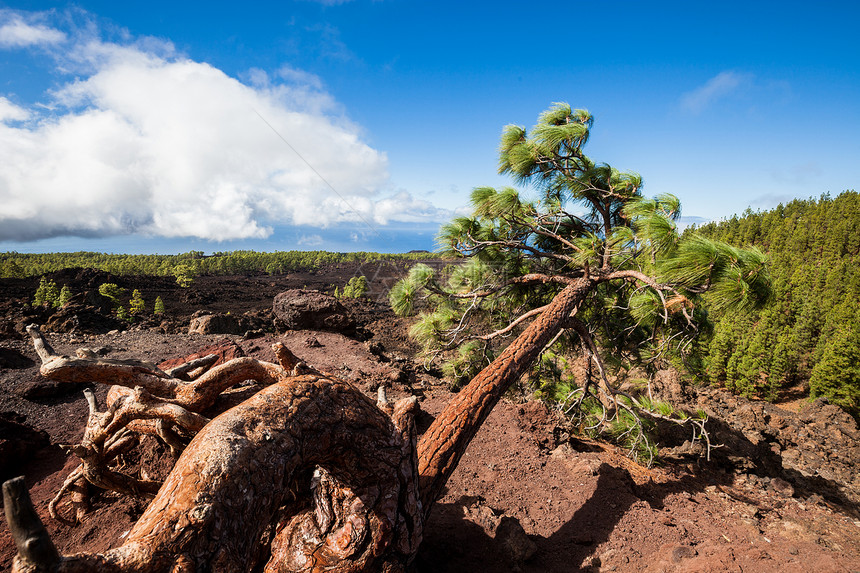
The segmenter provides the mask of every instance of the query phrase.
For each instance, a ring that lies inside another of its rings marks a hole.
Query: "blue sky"
[[[594,159],[643,174],[646,194],[673,193],[681,199],[686,223],[718,220],[747,209],[769,209],[781,202],[858,188],[860,177],[860,50],[855,43],[860,4],[853,2],[467,2],[384,0],[257,3],[150,2],[0,2],[0,251],[57,251],[158,252],[302,249],[400,251],[432,247],[438,224],[465,211],[472,187],[511,184],[496,172],[498,139],[504,124],[533,125],[539,113],[558,100],[592,111],[596,120],[586,152]]]

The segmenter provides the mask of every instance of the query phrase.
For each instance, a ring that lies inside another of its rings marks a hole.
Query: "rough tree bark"
[[[240,382],[252,380],[265,387],[284,378],[296,368],[306,368],[290,351],[281,345],[275,347],[280,365],[247,358],[239,358],[209,370],[213,360],[207,357],[165,372],[150,363],[137,360],[105,360],[86,349],[78,349],[76,357],[58,355],[35,324],[26,329],[42,362],[40,372],[46,378],[65,381],[113,384],[108,394],[107,411],[99,412],[92,394],[85,392],[91,410],[81,443],[68,448],[81,460],[81,465],[69,475],[58,493],[49,505],[49,513],[54,518],[69,524],[74,522],[63,517],[57,507],[69,491],[76,517],[79,521],[86,509],[88,484],[122,493],[152,497],[162,484],[146,479],[138,479],[110,469],[110,465],[118,456],[137,445],[139,434],[152,434],[161,437],[177,458],[189,440],[209,419],[199,414],[212,406],[224,390]]]
[[[416,398],[403,399],[393,406],[374,403],[353,386],[308,368],[280,344],[274,346],[282,364],[252,364],[246,359],[226,363],[218,375],[207,378],[214,387],[243,380],[248,369],[274,379],[273,384],[204,425],[187,447],[153,500],[120,547],[101,554],[58,556],[43,528],[36,527],[26,511],[9,513],[8,508],[25,507],[30,501],[21,487],[5,487],[7,518],[19,549],[13,571],[101,572],[268,571],[398,571],[411,560],[421,540],[423,523],[417,487],[414,415]],[[146,365],[57,356],[40,334],[33,337],[50,375],[60,372],[80,380],[121,380],[128,385],[142,378],[155,393],[168,389],[183,402],[198,405],[199,396],[211,391],[192,393]],[[129,420],[115,414],[125,411],[121,405],[92,418],[88,431],[108,433]],[[154,378],[168,381],[162,388]]]
[[[425,518],[458,464],[467,447],[489,414],[510,386],[524,374],[547,344],[560,330],[594,285],[594,278],[584,277],[574,281],[563,289],[544,310],[494,361],[475,376],[451,401],[422,436],[418,445],[420,488]]]

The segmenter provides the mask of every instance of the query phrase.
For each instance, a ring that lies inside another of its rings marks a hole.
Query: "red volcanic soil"
[[[557,415],[541,403],[514,398],[500,403],[475,438],[434,509],[413,569],[419,572],[724,571],[841,572],[860,571],[860,515],[850,497],[835,499],[766,475],[743,472],[720,463],[689,457],[648,469],[630,461],[618,448],[568,435]],[[343,265],[314,272],[279,276],[201,277],[187,290],[161,278],[113,278],[123,287],[140,289],[148,304],[161,295],[171,319],[130,330],[97,335],[73,333],[47,335],[59,353],[70,354],[83,345],[101,351],[110,358],[137,358],[156,363],[189,355],[228,338],[246,355],[274,361],[270,345],[279,339],[312,366],[338,374],[372,395],[380,384],[388,387],[394,399],[413,393],[420,401],[419,431],[425,428],[452,397],[443,381],[412,360],[413,346],[406,334],[410,321],[393,316],[384,302],[384,292],[401,270],[394,265],[374,267]],[[10,440],[22,427],[45,432],[46,442],[28,453],[0,461],[6,474],[25,475],[34,502],[60,552],[101,551],[118,545],[147,502],[106,492],[93,495],[91,510],[77,527],[69,527],[47,517],[47,504],[77,462],[58,447],[80,440],[88,408],[78,388],[45,385],[39,378],[36,355],[29,341],[7,331],[0,343],[6,361],[0,369],[0,418],[19,424],[0,438]],[[267,318],[275,294],[289,288],[314,288],[331,291],[361,271],[371,279],[370,299],[347,304],[359,324],[355,333],[288,331],[284,336],[269,332],[255,337],[185,334],[191,314],[199,310]],[[11,322],[24,319],[13,310],[17,299],[32,294],[36,281],[0,281],[0,304]],[[153,442],[127,463],[143,465],[152,476],[163,474],[169,467],[161,447]],[[9,570],[14,548],[5,520],[0,525],[0,570]],[[68,273],[71,281],[96,283],[105,277]],[[103,404],[105,387],[96,391]]]

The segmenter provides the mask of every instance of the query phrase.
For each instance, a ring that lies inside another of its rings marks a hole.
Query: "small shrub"
[[[139,315],[143,313],[145,308],[145,302],[139,290],[135,289],[132,294],[132,297],[129,302],[129,310],[131,315]]]
[[[119,306],[116,310],[116,315],[118,319],[128,322],[131,322],[133,319],[132,315],[123,306]]]
[[[72,293],[68,286],[64,285],[60,291],[58,299],[58,306],[62,306],[66,304],[72,298]]]
[[[125,296],[126,290],[113,283],[105,283],[99,286],[99,293],[110,300],[114,309],[120,306],[120,299]]]
[[[359,298],[368,292],[368,287],[367,279],[362,275],[360,275],[350,279],[344,287],[342,293],[338,294],[338,288],[335,289],[335,298]]]

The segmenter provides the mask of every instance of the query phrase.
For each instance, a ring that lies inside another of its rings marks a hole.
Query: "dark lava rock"
[[[246,338],[263,335],[267,330],[271,330],[272,320],[263,313],[255,312],[245,313],[239,316],[235,315],[213,313],[206,311],[196,311],[192,317],[188,330],[188,334],[223,334],[246,335]]]
[[[839,408],[820,398],[809,403],[797,414],[765,402],[753,401],[712,388],[700,388],[698,394],[697,405],[708,412],[710,419],[708,423],[711,441],[722,444],[723,448],[712,452],[712,456],[718,458],[725,456],[735,469],[784,480],[794,489],[820,494],[837,503],[860,504],[860,429],[852,417]],[[788,488],[783,488],[785,495],[789,493]]]
[[[83,386],[76,382],[69,382],[46,379],[37,375],[22,381],[14,388],[14,393],[28,400],[40,400],[58,398],[63,397],[82,390]]]
[[[298,289],[293,289],[278,294],[274,300],[273,307],[275,327],[279,330],[302,330],[309,329],[341,332],[348,331],[354,331],[356,324],[354,319],[343,305],[334,297],[318,291]]]
[[[33,428],[25,424],[23,416],[9,412],[0,412],[0,482],[13,477],[20,467],[21,460],[29,458],[37,451],[49,445],[50,441],[47,433]]]
[[[105,271],[89,268],[74,267],[60,270],[49,274],[48,277],[60,286],[65,285],[73,285],[77,288],[92,289],[97,291],[99,286],[106,283],[118,283],[122,280],[114,275]]]
[[[200,358],[213,354],[217,355],[218,359],[210,368],[216,366],[233,359],[245,356],[243,349],[233,341],[228,339],[224,339],[216,344],[205,346],[194,353],[180,358],[172,359],[159,363],[158,366],[161,370],[166,371]]]
[[[500,541],[508,554],[515,568],[518,569],[518,566],[531,558],[537,552],[537,546],[533,540],[527,535],[519,521],[515,518],[508,516],[503,516],[496,530],[495,536],[496,540]]]
[[[17,339],[21,338],[20,333],[16,331],[15,325],[15,321],[11,319],[0,319],[0,340],[5,339]]]
[[[698,555],[697,550],[690,546],[682,545],[674,548],[672,552],[672,561],[675,563],[680,563],[682,560],[692,558]]]
[[[188,332],[190,334],[231,334],[240,335],[244,333],[247,329],[243,327],[239,319],[235,316],[223,314],[209,314],[192,318]]]
[[[5,348],[0,348],[0,368],[15,369],[19,369],[28,368],[35,365],[34,361],[16,350]]]
[[[81,333],[102,334],[123,328],[124,324],[115,318],[101,314],[96,307],[68,303],[54,313],[45,324],[44,330],[51,332],[66,333]]]

